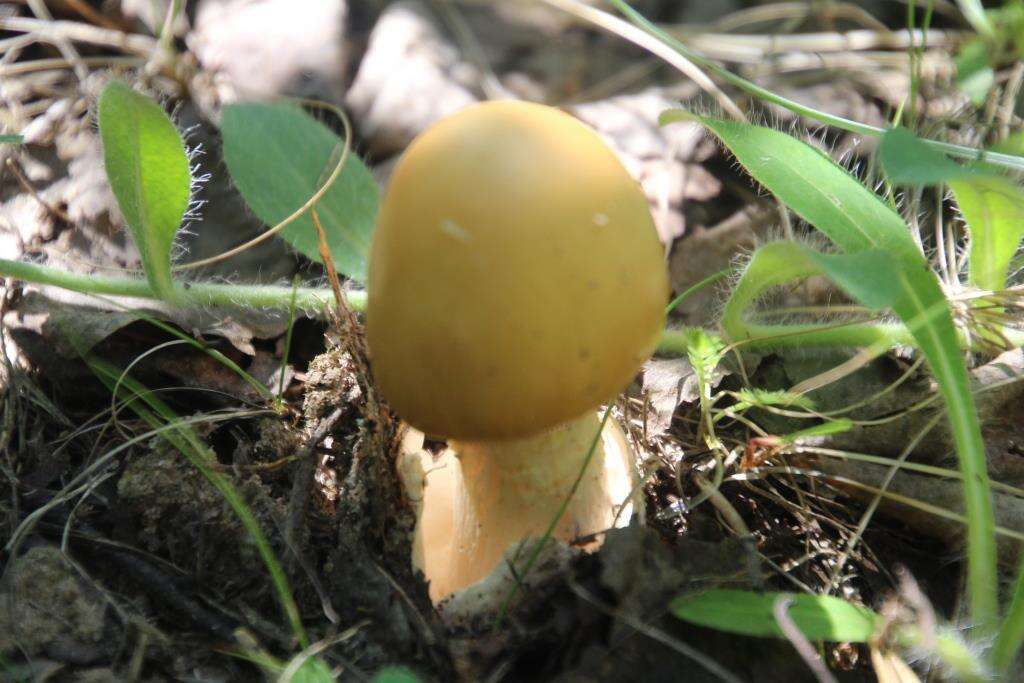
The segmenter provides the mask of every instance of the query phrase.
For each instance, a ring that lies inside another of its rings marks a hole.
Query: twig
[[[574,0],[542,0],[547,4],[584,19],[641,47],[656,55],[674,67],[715,98],[727,113],[737,120],[745,121],[746,117],[736,104],[694,63],[660,41],[628,23],[608,13]]]
[[[148,36],[103,28],[80,22],[62,20],[58,21],[23,17],[0,17],[0,30],[31,33],[39,40],[55,43],[71,41],[114,48],[139,56],[148,57],[156,46],[156,40]],[[68,63],[86,65],[87,61],[79,57],[73,59],[65,54]]]
[[[303,526],[310,493],[319,460],[313,456],[318,445],[334,427],[346,411],[347,406],[339,406],[318,424],[297,454],[298,463],[294,476],[288,507],[285,530],[286,543],[298,554],[299,533]]]
[[[12,158],[7,158],[5,163],[23,189],[29,194],[47,211],[54,215],[67,225],[72,227],[73,223],[70,218],[66,213],[42,198],[21,171]]]
[[[320,257],[326,271],[328,280],[334,295],[336,305],[340,311],[342,306],[344,306],[344,295],[342,291],[340,280],[327,242],[326,232],[322,225],[315,207],[311,207],[310,211],[310,215],[317,232],[318,242],[318,249]]]
[[[55,36],[52,40],[64,57],[72,64],[74,72],[79,81],[83,81],[88,76],[88,70],[81,60],[81,56],[72,44],[66,37]],[[53,17],[42,0],[26,0],[29,7],[36,17],[48,24],[54,23]],[[39,36],[40,32],[35,35]]]
[[[480,72],[481,89],[488,99],[497,99],[508,97],[509,93],[494,72],[489,63],[480,42],[463,16],[453,0],[434,0],[440,7],[455,37],[462,45],[463,50]]]
[[[66,4],[81,15],[85,19],[91,23],[113,30],[120,30],[121,26],[112,19],[99,12],[90,5],[84,0],[65,0]]]
[[[832,2],[822,5],[810,2],[775,2],[768,4],[737,10],[713,22],[714,29],[720,32],[730,32],[741,27],[795,18],[801,21],[811,17],[813,12],[825,20],[845,19],[862,24],[867,27],[884,31],[889,28],[863,8],[851,2]]]
[[[0,65],[0,77],[6,77],[39,71],[58,70],[62,71],[72,65],[66,58],[46,58],[44,59],[24,61],[6,65]],[[91,67],[111,67],[122,66],[128,68],[133,68],[143,65],[146,60],[136,56],[103,56],[99,57],[85,57],[80,60],[82,64]],[[0,19],[0,29],[3,29],[3,21]]]
[[[786,53],[815,53],[854,52],[879,49],[902,50],[922,43],[924,32],[920,29],[912,31],[905,30],[891,31],[856,30],[843,33],[829,32],[784,35],[696,33],[669,29],[663,29],[673,37],[686,41],[689,46],[710,58],[743,63],[757,63],[771,56]],[[931,48],[955,45],[967,37],[967,33],[956,31],[946,31],[931,29],[928,33],[928,43]]]
[[[794,599],[788,595],[780,595],[775,601],[773,607],[773,613],[779,627],[820,683],[838,683],[837,679],[826,667],[811,643],[795,624],[788,614],[788,610]]]

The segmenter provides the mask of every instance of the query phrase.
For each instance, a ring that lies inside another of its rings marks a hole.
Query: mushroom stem
[[[437,601],[488,576],[512,545],[527,539],[543,536],[563,502],[572,492],[567,508],[555,525],[552,536],[565,542],[607,530],[618,520],[627,523],[631,514],[634,478],[633,453],[617,423],[608,420],[583,475],[579,475],[602,421],[594,412],[587,415],[540,434],[516,440],[450,442],[451,465],[458,464],[453,483],[437,481],[432,492],[429,474],[425,490],[424,509],[418,534],[424,537],[438,535],[437,525],[450,526],[449,540],[441,551],[424,542],[423,567],[431,584],[431,596]],[[449,513],[441,499],[445,488],[454,496]],[[601,544],[596,539],[585,548],[591,550]],[[442,507],[440,516],[431,507]],[[580,483],[572,493],[578,477]]]

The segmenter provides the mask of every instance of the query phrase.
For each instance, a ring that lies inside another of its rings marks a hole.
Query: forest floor
[[[28,681],[254,681],[274,670],[253,662],[259,652],[284,663],[299,651],[258,550],[221,492],[103,383],[80,352],[124,370],[196,429],[251,510],[281,562],[310,639],[341,680],[371,680],[382,667],[399,664],[423,680],[719,681],[706,664],[714,661],[745,682],[815,680],[790,642],[732,635],[684,623],[670,613],[671,599],[712,585],[832,594],[883,612],[953,620],[962,615],[962,524],[934,511],[960,509],[958,482],[904,471],[890,473],[891,458],[956,468],[948,433],[931,425],[934,385],[911,352],[888,353],[817,392],[818,411],[845,410],[855,428],[784,449],[756,436],[791,433],[808,425],[781,411],[752,412],[751,423],[725,421],[718,436],[737,459],[717,466],[704,445],[694,370],[686,358],[655,357],[614,407],[647,474],[643,509],[631,526],[609,532],[599,552],[549,553],[503,621],[446,622],[430,602],[426,583],[410,566],[413,512],[395,473],[399,421],[379,402],[360,361],[361,327],[255,309],[178,311],[150,302],[108,300],[7,280],[2,299],[3,400],[0,421],[2,575],[0,609],[0,679]],[[696,122],[658,127],[658,114],[674,106],[718,112],[719,101],[644,49],[547,7],[437,1],[325,0],[319,3],[191,1],[173,26],[173,55],[158,50],[159,2],[46,2],[51,17],[28,2],[0,3],[0,133],[20,133],[26,145],[0,145],[0,258],[38,261],[84,273],[137,272],[139,263],[106,180],[94,117],[96,97],[112,72],[141,84],[165,102],[197,155],[203,203],[176,248],[192,260],[221,253],[265,229],[225,176],[217,125],[221,104],[239,99],[316,98],[344,106],[356,131],[353,146],[384,186],[397,157],[416,134],[447,113],[484,98],[515,97],[560,106],[601,132],[645,190],[666,252],[674,294],[684,292],[776,236],[809,230],[785,216]],[[954,54],[970,36],[954,15],[937,10],[927,44],[918,51],[920,81],[910,79],[905,7],[896,3],[680,3],[644,0],[636,8],[691,37],[694,46],[767,88],[835,115],[883,127],[916,88],[918,113],[936,129],[1018,125],[1017,115],[996,98],[975,106],[957,87]],[[853,351],[748,354],[722,365],[714,391],[788,388],[849,361]],[[981,405],[992,478],[1008,487],[1024,486],[1024,411],[1019,384],[1005,382]],[[750,119],[794,132],[871,179],[873,144],[727,90]],[[204,271],[203,276],[241,282],[324,281],[321,268],[270,240]],[[819,652],[839,681],[875,680],[870,650],[861,644],[831,643]],[[721,284],[698,290],[671,313],[669,326],[715,326],[723,295]],[[973,370],[979,383],[1018,376],[1024,369],[1019,349]],[[995,495],[999,525],[1024,529],[1024,500],[1007,493]],[[273,406],[207,351],[216,350],[281,395]],[[819,306],[835,293],[813,281],[785,294],[790,305]],[[197,348],[150,322],[153,317],[204,342]],[[1022,70],[1013,64],[993,77],[1019,88]],[[918,205],[922,225],[935,199],[926,194]],[[869,454],[875,462],[836,457],[836,453]],[[700,495],[717,475],[722,477],[714,496]],[[1005,546],[1001,557],[1010,569],[1015,548]]]

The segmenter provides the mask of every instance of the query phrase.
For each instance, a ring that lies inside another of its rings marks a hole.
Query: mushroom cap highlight
[[[398,414],[427,434],[465,440],[517,438],[539,432],[586,413],[622,390],[654,349],[665,321],[664,309],[669,289],[663,253],[643,191],[596,133],[568,114],[540,104],[504,101],[472,105],[436,123],[414,140],[395,168],[381,206],[370,255],[368,280],[367,335],[376,383]]]

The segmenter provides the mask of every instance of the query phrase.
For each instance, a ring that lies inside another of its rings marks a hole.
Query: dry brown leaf
[[[683,403],[693,403],[699,399],[699,385],[694,371],[687,358],[670,358],[666,359],[652,359],[645,363],[642,372],[642,389],[648,395],[653,414],[648,423],[649,434],[655,435],[667,431],[671,425],[672,418],[677,406]],[[728,372],[718,367],[714,372],[710,382],[715,387]]]

